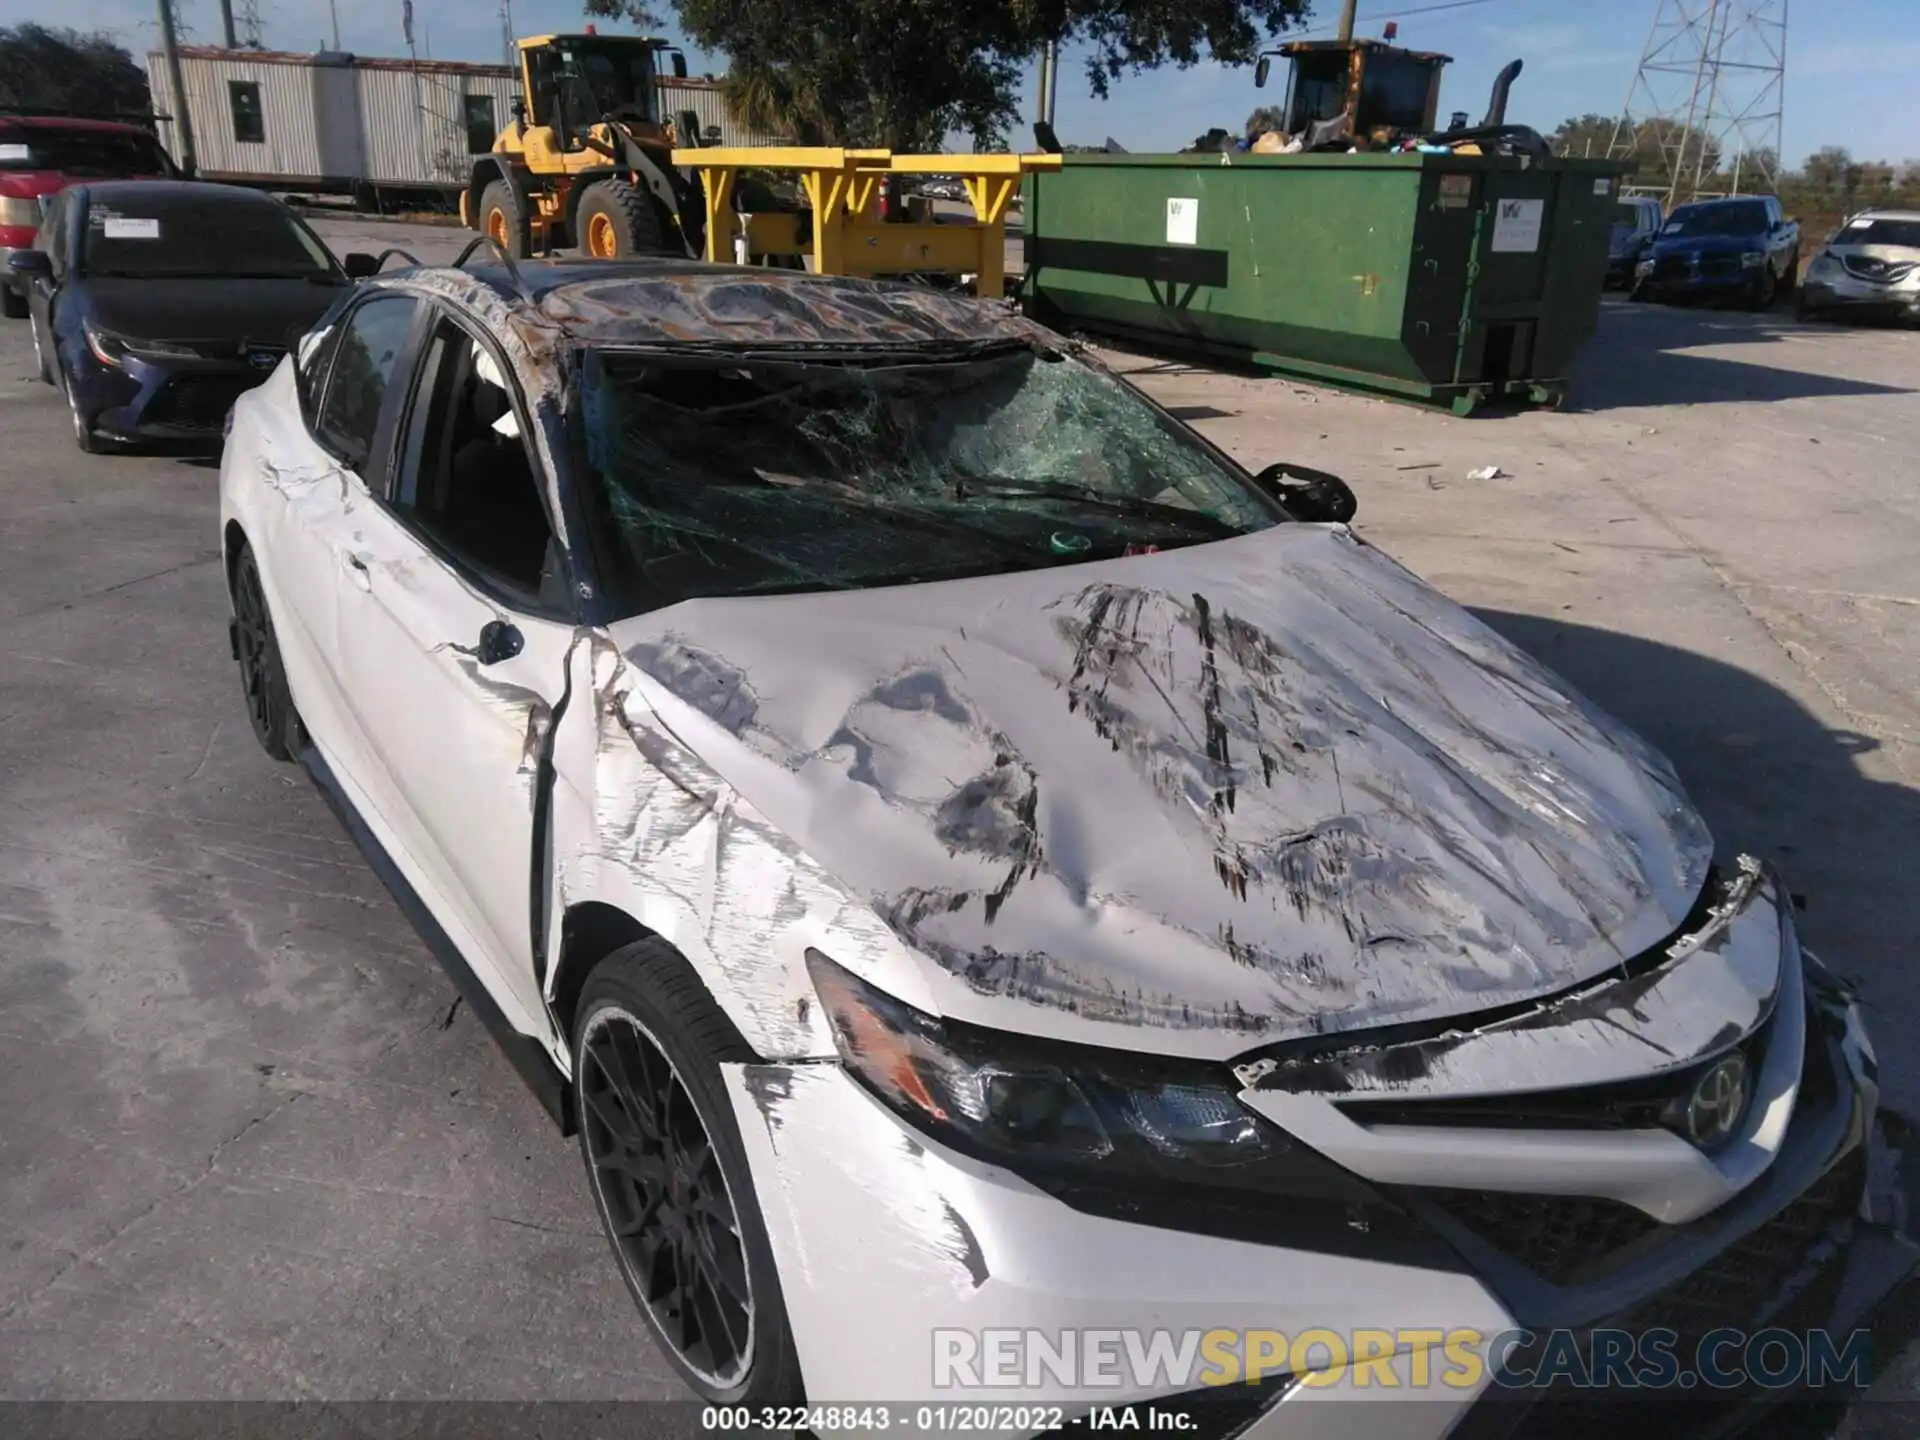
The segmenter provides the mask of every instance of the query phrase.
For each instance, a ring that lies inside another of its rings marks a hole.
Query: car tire
[[[1778,291],[1777,280],[1770,266],[1766,266],[1755,284],[1749,299],[1748,308],[1757,312],[1766,311],[1774,304]]]
[[[291,760],[301,746],[302,735],[253,552],[244,544],[235,560],[232,590],[233,618],[233,652],[240,669],[245,704],[256,739],[270,758],[283,762]]]
[[[529,243],[518,197],[512,187],[505,181],[495,181],[488,184],[482,192],[476,224],[479,233],[495,240],[515,260],[527,258]]]
[[[625,180],[609,179],[590,184],[582,196],[573,227],[580,253],[593,259],[628,259],[637,255],[662,253],[668,250],[661,213],[650,194]]]
[[[760,1407],[799,1403],[804,1394],[771,1247],[720,1068],[721,1061],[751,1061],[754,1054],[684,961],[658,938],[625,946],[597,965],[582,987],[572,1038],[579,1142],[595,1204],[626,1285],[660,1348],[690,1387],[709,1403]]]
[[[0,284],[0,314],[12,319],[28,318],[29,308],[26,296],[10,285]]]

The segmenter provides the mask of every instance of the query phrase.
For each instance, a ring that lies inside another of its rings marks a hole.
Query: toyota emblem
[[[1686,1138],[1701,1149],[1710,1149],[1726,1141],[1736,1130],[1744,1117],[1749,1098],[1748,1064],[1743,1054],[1734,1051],[1717,1061],[1700,1076],[1686,1102],[1682,1117]]]

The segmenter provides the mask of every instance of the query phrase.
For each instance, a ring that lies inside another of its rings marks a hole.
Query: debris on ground
[[[1468,472],[1466,479],[1484,481],[1512,478],[1511,474],[1494,465],[1489,465]]]

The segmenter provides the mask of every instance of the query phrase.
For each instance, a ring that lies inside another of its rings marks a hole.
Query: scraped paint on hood
[[[1344,528],[1285,524],[1251,536],[1146,556],[910,587],[797,596],[690,601],[613,627],[660,721],[926,958],[944,1011],[975,1022],[1038,1033],[1105,1031],[1108,1043],[1220,1053],[1289,1037],[1451,1016],[1560,991],[1663,941],[1685,917],[1706,878],[1710,840],[1665,759],[1494,633]]]

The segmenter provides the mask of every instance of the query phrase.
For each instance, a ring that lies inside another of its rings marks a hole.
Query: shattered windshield
[[[581,413],[586,455],[630,610],[650,609],[689,597],[859,588],[1005,572],[1194,544],[1266,528],[1285,517],[1220,458],[1119,381],[1074,360],[1022,348],[934,363],[714,359],[698,362],[635,353],[589,352],[583,369]]]

